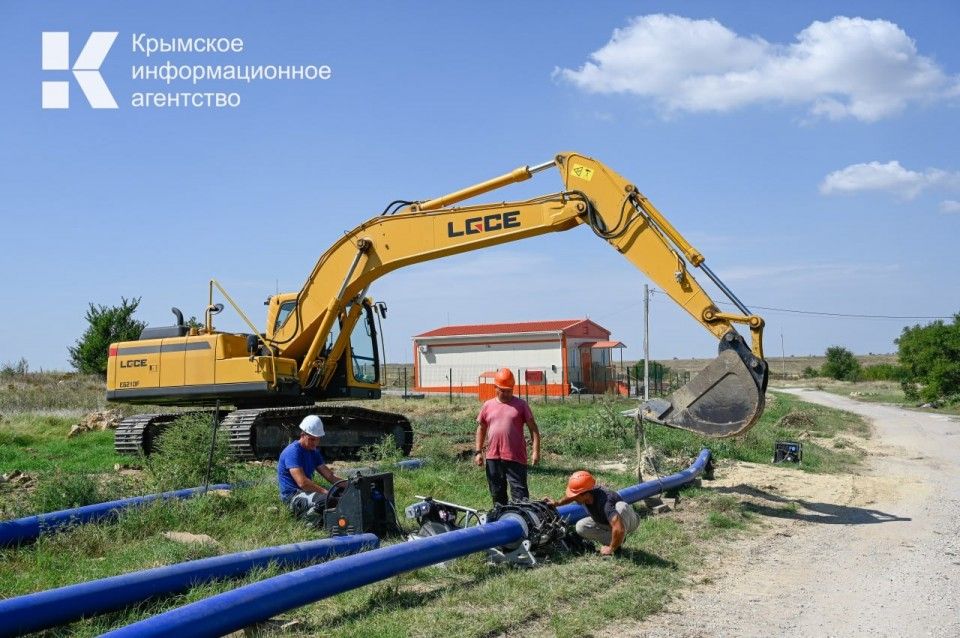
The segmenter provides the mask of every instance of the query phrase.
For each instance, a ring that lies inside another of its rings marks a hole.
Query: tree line
[[[908,400],[914,401],[960,403],[960,312],[949,322],[937,320],[929,324],[904,327],[900,336],[894,341],[898,348],[898,364],[882,364],[862,366],[851,351],[841,346],[831,346],[825,351],[826,361],[820,369],[809,367],[804,371],[804,376],[811,377],[822,376],[844,381],[878,380],[899,381]]]
[[[823,376],[845,381],[876,380],[891,380],[900,382],[908,400],[916,401],[960,403],[960,312],[949,323],[939,319],[929,324],[904,327],[900,336],[894,341],[898,348],[898,364],[882,364],[862,366],[851,351],[839,345],[826,348],[826,361],[820,369],[809,367],[803,372],[806,377]],[[109,343],[138,339],[146,324],[133,318],[141,298],[123,299],[118,307],[90,304],[85,316],[88,326],[85,332],[69,350],[71,365],[80,372],[106,376]],[[192,316],[191,323],[197,322]]]

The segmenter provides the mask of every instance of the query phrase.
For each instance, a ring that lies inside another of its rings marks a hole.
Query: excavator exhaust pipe
[[[686,430],[708,437],[719,438],[737,435],[750,429],[763,412],[768,374],[767,363],[753,354],[741,335],[731,329],[720,341],[719,356],[685,385],[666,398],[651,399],[628,414],[667,426]]]

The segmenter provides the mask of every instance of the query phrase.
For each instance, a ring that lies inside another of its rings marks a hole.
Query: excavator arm
[[[710,436],[729,436],[745,431],[756,422],[763,410],[767,371],[762,349],[763,319],[751,313],[707,267],[704,259],[635,187],[597,160],[574,153],[561,153],[552,161],[533,167],[522,167],[496,178],[432,200],[407,204],[393,213],[374,217],[348,232],[322,255],[301,290],[285,299],[296,303],[284,322],[276,321],[281,299],[277,298],[269,313],[267,339],[280,356],[298,360],[300,385],[326,387],[347,344],[371,283],[391,271],[409,265],[552,232],[560,232],[585,224],[637,267],[720,341],[720,356],[670,398],[648,400],[637,412],[649,420]],[[560,171],[565,191],[522,201],[457,207],[457,203],[529,177],[554,166]],[[737,307],[739,313],[721,312],[689,271],[699,267]],[[752,334],[749,346],[735,328],[735,324],[745,324]],[[326,342],[339,319],[339,334],[331,346]]]
[[[596,235],[605,240],[648,276],[678,304],[720,340],[719,356],[689,382],[667,399],[652,399],[638,409],[638,414],[652,421],[714,437],[736,435],[752,427],[763,411],[768,372],[762,345],[764,319],[751,313],[744,305],[707,266],[704,259],[636,187],[598,161],[575,153],[557,155],[556,164],[562,175],[568,192],[580,192],[588,203],[586,222]],[[691,266],[704,272],[740,312],[734,313],[721,312],[689,271]],[[748,346],[732,324],[744,324],[750,329],[751,342]]]

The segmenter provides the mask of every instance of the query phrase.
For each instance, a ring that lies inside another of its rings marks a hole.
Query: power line
[[[764,306],[758,305],[746,304],[750,308],[755,308],[763,310],[796,314],[845,318],[887,319],[894,320],[949,320],[954,318],[951,316],[905,316],[838,313],[781,308]],[[657,289],[651,289],[651,292],[666,294],[664,291]],[[734,306],[731,302],[716,302],[723,305]]]
[[[947,320],[952,319],[952,317],[942,316],[905,316],[883,315],[856,314],[848,313],[835,313],[789,309],[778,308],[762,306],[752,306],[759,309],[780,312],[809,315],[849,318],[884,319],[899,320],[938,320],[936,319]]]

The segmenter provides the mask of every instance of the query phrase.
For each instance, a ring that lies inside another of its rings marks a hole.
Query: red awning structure
[[[591,349],[623,348],[627,347],[622,342],[618,341],[601,341],[595,343],[591,345]]]

